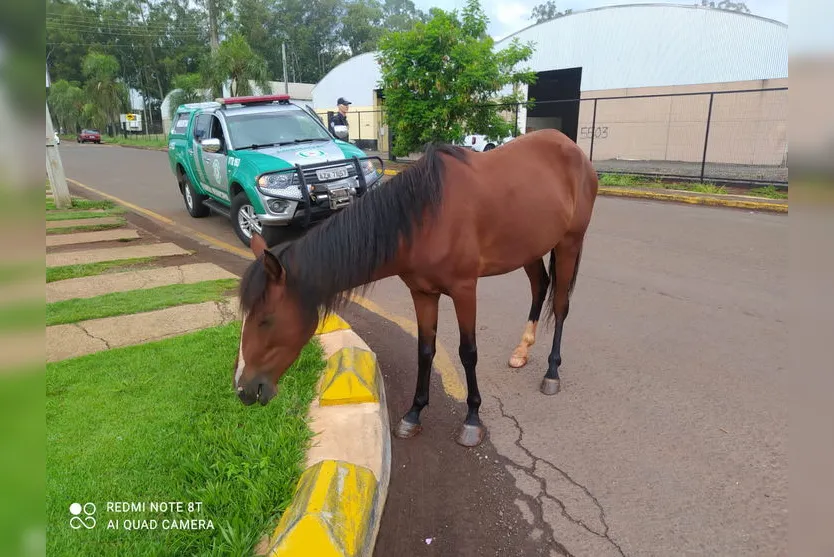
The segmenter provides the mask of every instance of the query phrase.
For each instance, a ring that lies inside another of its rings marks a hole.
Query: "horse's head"
[[[242,402],[248,406],[258,401],[264,406],[277,394],[277,382],[297,358],[305,345],[314,334],[316,323],[306,319],[298,297],[286,287],[287,281],[286,272],[275,255],[269,251],[263,237],[254,233],[250,244],[258,261],[253,263],[242,284],[241,294],[252,298],[243,302],[246,310],[242,323],[241,340],[234,378],[234,386]]]

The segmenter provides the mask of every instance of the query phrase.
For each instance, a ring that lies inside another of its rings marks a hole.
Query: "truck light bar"
[[[254,104],[266,104],[274,102],[285,104],[289,103],[290,96],[285,94],[280,95],[247,96],[220,98],[216,99],[218,103],[225,106],[235,104],[247,105]]]

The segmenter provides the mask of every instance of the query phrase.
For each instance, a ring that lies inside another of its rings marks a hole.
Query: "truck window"
[[[222,126],[219,119],[215,116],[211,116],[210,134],[207,136],[210,138],[215,138],[220,140],[223,148],[225,149],[225,138],[223,132]]]
[[[204,139],[208,138],[209,127],[211,123],[211,118],[214,117],[210,114],[203,114],[198,116],[195,124],[193,133],[194,137],[197,141],[201,141]]]
[[[185,134],[189,120],[190,114],[188,113],[179,113],[173,127],[174,133]]]

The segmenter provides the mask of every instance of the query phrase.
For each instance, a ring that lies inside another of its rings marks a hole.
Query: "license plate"
[[[350,203],[351,201],[349,190],[345,188],[341,188],[339,189],[331,189],[329,193],[330,195],[330,207],[334,210],[346,205]]]
[[[316,175],[319,180],[323,181],[339,179],[348,177],[348,169],[343,167],[342,168],[330,169],[322,169],[316,171]]]

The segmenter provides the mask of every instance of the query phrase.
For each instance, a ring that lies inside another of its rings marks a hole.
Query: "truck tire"
[[[237,236],[245,246],[250,247],[253,227],[250,219],[257,218],[252,205],[245,192],[240,192],[233,198],[231,209],[231,215],[232,225]],[[255,231],[259,232],[266,242],[268,247],[273,247],[294,237],[291,233],[292,231],[287,226],[262,226],[259,222]]]
[[[210,215],[210,208],[203,204],[203,201],[208,200],[207,196],[199,194],[194,188],[187,175],[182,175],[181,190],[186,208],[192,218],[201,218]]]

